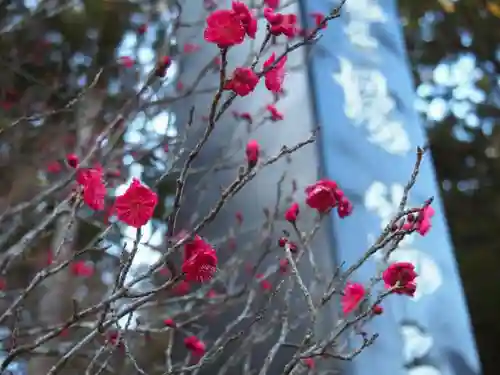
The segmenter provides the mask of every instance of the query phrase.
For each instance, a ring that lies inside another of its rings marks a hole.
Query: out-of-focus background
[[[496,270],[500,262],[500,252],[497,248],[500,207],[500,165],[499,161],[500,133],[499,121],[500,89],[499,83],[500,63],[499,47],[500,29],[500,1],[400,0],[400,10],[403,17],[404,30],[418,97],[418,108],[426,126],[457,259],[464,285],[480,356],[485,374],[498,374],[498,338],[500,334],[499,314],[500,310],[500,273]]]
[[[500,226],[500,0],[399,0],[399,7],[418,99],[417,106],[426,128],[467,299],[484,374],[498,375],[498,349],[500,333]],[[121,107],[127,98],[145,79],[144,75],[163,54],[183,57],[195,52],[196,45],[176,44],[176,33],[181,29],[174,22],[175,10],[167,10],[168,1],[137,2],[122,0],[90,0],[74,1],[2,0],[0,4],[0,191],[3,206],[20,202],[34,195],[40,187],[32,182],[37,170],[44,168],[74,146],[75,130],[67,122],[81,120],[81,116],[66,118],[64,111],[51,115],[50,121],[31,118],[29,132],[19,126],[20,132],[11,128],[12,122],[23,115],[51,111],[65,106],[74,94],[90,83],[101,67],[106,67],[88,107],[93,115],[86,120],[95,124],[90,133],[98,131]],[[175,61],[164,80],[168,83],[151,94],[151,101],[160,100],[131,123],[123,139],[121,149],[128,151],[122,165],[116,165],[124,179],[117,182],[117,190],[123,189],[123,183],[138,175],[146,182],[154,181],[167,167],[166,148],[157,145],[175,144],[179,124],[166,101],[184,88],[175,76],[183,69]],[[165,229],[160,223],[166,212],[156,212],[157,221],[145,230],[150,245],[161,244]],[[173,184],[165,183],[159,187],[160,199],[167,202],[172,193]],[[93,232],[92,223],[82,229],[81,238],[89,238]],[[151,260],[159,255],[151,250],[143,257]],[[109,282],[103,270],[103,283]],[[130,64],[141,69],[127,69]]]

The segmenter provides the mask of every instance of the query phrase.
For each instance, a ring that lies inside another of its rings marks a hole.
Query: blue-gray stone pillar
[[[348,193],[355,207],[354,215],[345,220],[334,219],[332,229],[335,241],[334,257],[339,261],[354,262],[367,248],[395,211],[414,166],[416,148],[426,143],[423,127],[414,108],[415,95],[407,59],[397,7],[395,0],[347,0],[340,18],[330,22],[309,65],[310,78],[316,115],[322,129],[319,145],[324,174],[339,183]],[[419,274],[415,299],[392,296],[384,303],[385,313],[371,322],[368,330],[381,333],[379,339],[347,366],[347,372],[354,375],[475,375],[481,372],[463,292],[439,196],[431,159],[427,156],[408,203],[417,206],[433,195],[436,212],[430,233],[424,237],[416,236],[404,241],[391,257],[391,261],[409,261],[415,264]],[[315,0],[302,0],[303,19],[312,22],[311,12],[328,13],[339,1]],[[366,281],[375,274],[376,259],[361,268],[354,278],[359,281]]]

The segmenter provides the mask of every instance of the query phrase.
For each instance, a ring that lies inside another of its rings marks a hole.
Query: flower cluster
[[[284,119],[284,115],[280,112],[278,110],[275,105],[269,104],[271,105],[267,105],[266,109],[270,112],[270,119],[274,122],[280,121]]]
[[[246,156],[249,170],[250,169],[254,167],[255,167],[259,159],[260,151],[260,147],[257,141],[255,140],[250,140],[247,144],[245,152],[246,152]]]
[[[186,281],[198,281],[202,282],[210,280],[216,272],[218,260],[216,252],[211,246],[211,245],[204,241],[200,236],[196,235],[193,239],[185,243],[184,248],[184,260],[182,266],[182,272],[184,273]]]
[[[234,70],[232,77],[225,83],[224,89],[232,91],[239,96],[246,96],[253,92],[259,81],[259,78],[254,71],[250,68],[243,67],[239,67]]]
[[[416,290],[415,278],[419,275],[415,272],[415,268],[413,264],[408,262],[398,262],[390,265],[383,273],[383,278],[386,288],[390,289],[393,288],[395,293],[407,295],[413,297]]]
[[[254,39],[257,29],[257,20],[253,13],[246,4],[238,1],[232,1],[232,9],[216,10],[207,17],[207,24],[203,34],[206,41],[216,44],[219,48],[224,49],[243,43],[246,36]],[[255,90],[260,78],[252,67],[237,67],[224,85],[224,90],[229,90],[239,96],[246,96]],[[273,53],[269,59],[264,62],[263,67],[266,88],[271,92],[278,93],[282,91],[285,74],[286,55],[279,58]],[[272,8],[265,8],[265,14],[270,24],[270,32],[275,36],[283,34],[292,37],[296,35],[296,26],[297,18],[294,14],[286,15],[275,13]],[[280,118],[279,114],[271,112],[275,122]]]
[[[392,264],[383,272],[382,277],[386,289],[387,289],[394,293],[413,297],[417,287],[415,281],[418,275],[413,264],[408,262],[397,262]],[[341,300],[341,306],[345,315],[349,314],[357,309],[360,304],[366,297],[366,288],[361,284],[348,282],[344,289]],[[377,304],[372,307],[372,313],[375,315],[379,315],[383,313],[383,308]]]
[[[122,195],[116,197],[114,204],[107,212],[107,217],[114,213],[118,220],[134,228],[139,228],[146,224],[152,217],[156,206],[158,202],[157,194],[146,186],[141,184],[139,180],[134,178],[131,184]],[[76,179],[77,184],[82,188],[83,200],[87,206],[94,210],[103,210],[105,207],[106,187],[103,181],[103,172],[102,167],[98,166],[91,168],[83,168],[77,170]],[[74,162],[75,166],[78,162]]]
[[[432,225],[431,220],[435,213],[434,209],[429,205],[428,205],[420,209],[416,217],[413,213],[409,213],[406,217],[406,219],[402,225],[400,226],[402,230],[413,230],[417,231],[420,235],[425,236],[430,230]],[[395,229],[399,229],[398,227]]]
[[[337,212],[340,218],[344,218],[352,213],[353,207],[351,203],[340,188],[339,190],[336,182],[326,179],[318,180],[315,184],[309,186],[305,188],[306,198],[306,204],[311,208],[317,210],[321,215],[330,212],[333,208],[337,207]],[[299,204],[295,202],[289,207],[285,213],[285,220],[291,223],[295,223],[299,214]]]
[[[93,168],[81,169],[77,170],[76,180],[83,190],[83,200],[92,210],[100,210],[104,209],[106,190],[103,180],[103,170],[99,165]]]
[[[119,220],[135,228],[139,228],[146,224],[151,218],[153,216],[154,210],[158,202],[157,194],[152,191],[147,187],[141,184],[140,181],[134,178],[131,184],[123,194],[115,198],[114,211],[118,219]]]
[[[287,36],[288,38],[292,38],[296,36],[298,31],[298,27],[297,23],[298,19],[295,14],[285,14],[274,12],[274,9],[270,8],[264,8],[264,16],[269,24],[269,29],[272,35],[276,36],[283,35]]]
[[[205,344],[195,336],[189,336],[184,339],[184,343],[187,349],[189,349],[195,357],[200,357],[204,355],[206,348]]]
[[[241,110],[254,112],[233,112],[235,126],[243,125],[250,135],[266,122],[276,123],[284,119],[279,100],[286,96],[285,83],[288,53],[308,40],[290,46],[290,39],[300,36],[311,39],[335,14],[309,13],[316,28],[311,30],[299,29],[297,15],[281,13],[279,0],[262,0],[258,15],[243,1],[231,1],[230,9],[219,9],[216,0],[202,0],[209,12],[203,32],[205,41],[218,51],[218,57],[209,58],[203,74],[220,72],[220,80],[208,115],[204,113],[191,117],[197,122],[199,117],[206,130],[203,137],[190,153],[181,173],[172,172],[178,186],[172,191],[162,188],[167,179],[159,178],[155,183],[168,198],[175,194],[174,200],[164,199],[166,207],[156,210],[159,202],[158,194],[135,177],[119,196],[112,197],[107,194],[119,180],[121,169],[126,162],[114,163],[116,153],[123,160],[121,151],[129,153],[136,162],[149,156],[149,146],[133,145],[108,154],[102,151],[107,133],[91,134],[97,146],[82,161],[75,152],[47,165],[47,172],[56,174],[69,171],[76,176],[69,200],[76,206],[80,204],[100,213],[107,227],[99,237],[107,241],[107,229],[115,229],[107,220],[113,215],[119,222],[136,229],[142,228],[154,217],[170,217],[166,226],[158,228],[152,225],[155,242],[165,227],[166,235],[155,244],[135,241],[132,256],[116,262],[117,276],[109,303],[103,300],[93,307],[82,310],[75,303],[72,321],[61,325],[61,338],[66,337],[69,328],[77,325],[78,316],[87,318],[86,311],[103,310],[103,328],[106,343],[129,353],[128,339],[144,334],[145,339],[151,339],[155,333],[168,332],[172,345],[179,340],[187,352],[186,366],[189,360],[215,356],[227,340],[214,340],[214,349],[206,350],[213,337],[210,327],[201,327],[195,320],[203,323],[215,314],[226,313],[223,309],[234,301],[238,305],[246,295],[269,299],[282,296],[280,288],[295,288],[304,294],[310,313],[329,300],[313,289],[325,280],[322,276],[304,283],[300,274],[306,261],[317,274],[322,267],[316,267],[314,250],[308,246],[322,219],[330,215],[342,219],[354,213],[352,203],[336,182],[324,177],[300,191],[296,180],[292,180],[288,196],[279,195],[277,205],[264,208],[265,226],[257,226],[260,245],[246,249],[238,239],[239,233],[246,239],[248,226],[255,227],[254,218],[237,211],[227,237],[214,241],[215,246],[198,233],[209,228],[216,214],[228,208],[230,199],[263,169],[290,156],[293,151],[313,141],[313,137],[292,147],[283,146],[277,156],[267,156],[255,138],[237,146],[243,161],[235,178],[206,216],[198,215],[186,224],[182,205],[190,200],[184,192],[190,169],[218,121],[234,100],[243,101],[257,89],[261,79],[269,97],[258,110],[249,105]],[[397,262],[389,265],[372,279],[373,286],[353,281],[353,275],[372,250],[345,274],[333,279],[325,289],[337,292],[337,284],[344,286],[340,298],[340,305],[345,316],[372,317],[383,314],[383,297],[397,295],[413,298],[417,289],[417,271],[410,262]],[[130,299],[132,307],[148,301],[155,310],[141,316],[134,332],[120,332],[105,327],[122,325],[114,321],[115,310],[107,312],[118,299]],[[423,207],[406,212],[389,234],[398,239],[415,231],[423,236],[429,232],[434,211],[428,202]],[[69,274],[79,281],[88,279],[88,286],[94,286],[101,279],[96,272],[102,268],[75,249],[75,257],[58,257],[59,251],[49,251],[48,265],[56,257],[58,262],[64,259]],[[266,27],[263,45],[253,57],[252,65],[228,67],[232,65],[228,59],[247,38],[255,39],[258,29],[257,19],[262,16]],[[301,370],[315,371],[316,360],[334,355],[318,347],[298,353],[294,360]],[[133,272],[134,258],[146,245],[159,252],[159,260],[145,272]],[[149,96],[150,79],[160,82],[172,66],[173,58],[159,54],[151,68],[146,88]],[[186,150],[173,141],[170,135],[158,144],[159,159],[167,153],[169,166]],[[195,81],[186,76],[172,85],[172,92],[182,98],[194,92],[201,77]],[[261,303],[249,299],[242,318],[252,325],[265,316],[256,309]],[[183,58],[189,59],[203,47],[195,43],[185,43],[170,51],[174,57],[179,52]],[[134,26],[137,41],[145,42],[156,28],[144,23]],[[299,220],[309,210],[318,219],[310,236],[301,226]],[[115,126],[122,131],[126,131],[124,118],[142,109],[142,95],[139,108],[121,111],[122,120]],[[140,61],[124,55],[117,60],[121,67],[133,68]],[[86,162],[104,156],[111,166],[94,165],[82,167]],[[152,298],[158,296],[172,305],[162,313]],[[293,230],[283,230],[277,242],[269,241],[283,223]],[[180,230],[174,225],[179,211],[179,221],[196,229]],[[158,316],[158,321],[150,325],[142,322],[142,318]],[[230,269],[217,275],[223,258]],[[191,371],[169,362],[172,371]],[[382,281],[378,297],[372,296],[372,290]],[[7,280],[0,278],[0,290],[7,288]],[[232,274],[240,266],[246,274]],[[358,324],[346,319],[346,325],[352,323],[357,333]],[[69,150],[80,150],[75,141]],[[283,50],[274,52],[269,48],[277,47]],[[266,268],[271,255],[272,267]],[[287,221],[274,224],[281,217]],[[283,211],[281,198],[287,203]],[[289,276],[291,283],[283,283]],[[239,289],[240,278],[244,287]]]
[[[207,42],[214,43],[221,49],[237,45],[242,43],[247,35],[251,38],[255,38],[257,27],[257,20],[252,12],[245,3],[237,1],[232,1],[232,9],[220,10],[216,10],[207,17],[207,26],[204,32],[204,37]]]
[[[327,179],[323,179],[307,187],[305,191],[307,195],[306,202],[307,205],[321,213],[326,213],[337,206],[337,211],[340,218],[348,216],[352,213],[353,207],[350,201],[345,196],[343,191],[339,189],[336,182]]]
[[[281,92],[283,86],[285,75],[285,65],[287,61],[287,55],[283,55],[278,61],[274,52],[267,61],[263,63],[265,74],[265,85],[268,90],[272,92],[277,93]]]

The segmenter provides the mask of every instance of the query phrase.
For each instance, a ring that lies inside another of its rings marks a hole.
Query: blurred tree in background
[[[400,9],[405,25],[405,35],[417,86],[418,106],[426,121],[433,156],[446,208],[446,212],[462,275],[485,374],[498,374],[498,338],[500,334],[500,325],[498,318],[500,311],[500,275],[498,268],[500,257],[498,230],[497,226],[500,221],[500,87],[500,1],[496,0],[400,0]]]
[[[145,110],[137,116],[138,103],[162,98],[172,91],[172,76],[156,77],[145,90],[140,90],[148,80],[148,75],[164,55],[171,53],[172,14],[167,1],[89,0],[78,1],[4,0],[0,5],[0,212],[24,202],[34,203],[17,219],[4,218],[0,232],[0,248],[7,249],[15,243],[69,192],[67,188],[36,202],[39,194],[72,170],[65,162],[67,154],[86,155],[102,131],[120,115],[130,120],[120,122],[99,146],[100,150],[86,164],[105,163],[105,172],[111,191],[129,178],[131,164],[147,169],[160,158],[164,161],[172,130],[167,109]],[[49,327],[71,314],[73,296],[80,307],[89,306],[105,294],[120,258],[119,243],[109,243],[77,259],[70,268],[71,277],[63,271],[44,285],[45,293],[36,293],[26,300],[24,312],[11,316],[7,325],[18,324],[27,327],[36,322]],[[109,209],[102,213],[79,216],[70,236],[77,245],[68,243],[56,254],[58,232],[65,232],[64,222],[57,222],[47,227],[43,234],[30,244],[32,248],[27,261],[17,263],[8,278],[0,281],[2,291],[26,287],[35,274],[52,261],[71,259],[74,248],[85,248],[105,225]],[[46,374],[59,354],[48,351],[29,361],[28,374]],[[24,343],[22,336],[11,342],[12,331],[2,329],[2,350]],[[162,130],[156,132],[146,131],[145,125],[161,114]],[[156,163],[144,180],[151,181],[165,170]],[[162,202],[171,191],[172,186],[164,183],[157,188]],[[134,143],[127,142],[127,133],[131,128],[144,137]],[[12,301],[8,293],[1,306],[3,311]],[[155,217],[163,216],[166,207],[160,204]],[[111,231],[110,239],[120,239],[122,233]],[[8,367],[13,371],[20,369],[21,362]],[[71,280],[78,275],[79,282]],[[155,355],[152,350],[147,355]]]

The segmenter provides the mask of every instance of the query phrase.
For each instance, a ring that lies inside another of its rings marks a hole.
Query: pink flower
[[[76,276],[84,277],[88,277],[92,276],[94,272],[94,268],[90,265],[83,261],[76,261],[71,264],[71,273]]]
[[[250,68],[242,67],[237,67],[233,73],[232,78],[227,81],[224,86],[224,89],[233,91],[236,94],[240,96],[246,96],[252,92],[253,92],[259,81],[259,78],[254,71]]]
[[[348,216],[352,213],[353,209],[353,207],[350,201],[344,196],[342,196],[338,202],[337,211],[340,218],[344,218]],[[339,191],[338,189],[337,192]]]
[[[142,35],[147,31],[148,27],[148,25],[146,24],[141,24],[138,28],[137,30],[138,34]]]
[[[165,77],[166,74],[168,69],[171,65],[172,63],[172,59],[168,56],[164,56],[157,62],[155,70],[155,75],[158,77]]]
[[[49,249],[47,253],[47,256],[45,264],[48,265],[52,265],[54,261],[53,253],[51,249]]]
[[[123,195],[116,197],[114,207],[118,220],[123,222],[126,224],[135,228],[139,228],[146,224],[152,217],[158,201],[157,194],[151,190],[146,186],[142,185],[139,180],[134,178],[132,182]]]
[[[359,304],[364,298],[366,293],[365,289],[363,285],[359,283],[352,283],[348,282],[345,287],[344,292],[341,298],[341,304],[343,312],[346,315],[352,312]]]
[[[171,328],[175,328],[176,326],[176,324],[173,319],[167,318],[168,319],[164,319],[163,324],[164,322],[164,325]]]
[[[272,92],[278,93],[281,91],[285,76],[285,66],[287,59],[286,55],[274,66],[276,59],[276,55],[273,51],[273,53],[267,61],[265,61],[263,65],[266,72],[265,75],[265,84],[267,89]],[[274,67],[268,70],[266,70],[272,66]]]
[[[130,68],[134,66],[135,62],[131,57],[127,56],[124,56],[120,57],[118,62],[122,65],[127,68]]]
[[[264,4],[268,7],[272,9],[275,9],[279,7],[280,0],[264,0]]]
[[[60,331],[59,336],[62,337],[68,337],[68,336],[70,332],[69,333],[69,328],[64,328]]]
[[[103,174],[102,168],[98,167],[96,168],[89,168],[79,169],[76,173],[76,181],[79,185],[83,186],[88,183],[88,181],[95,179],[101,179]]]
[[[203,356],[206,350],[206,347],[204,343],[195,336],[189,336],[184,339],[184,343],[187,349],[188,349],[197,357]]]
[[[419,275],[415,272],[415,268],[413,264],[408,262],[397,262],[392,264],[384,271],[382,276],[387,289],[398,287],[393,291],[398,294],[404,294],[409,296],[413,296],[416,290],[415,278]]]
[[[318,12],[312,12],[310,15],[312,16],[315,22],[316,27],[318,27],[321,29],[325,29],[327,27],[327,23],[326,22],[323,26],[319,27],[323,21],[325,18],[325,17],[322,13]]]
[[[289,248],[292,253],[297,253],[298,249],[298,248],[297,244],[291,241],[287,242],[286,244]]]
[[[218,294],[214,289],[211,289],[207,292],[206,297],[210,299],[215,298],[219,295]]]
[[[271,120],[275,122],[278,121],[283,120],[284,118],[283,114],[278,111],[276,107],[277,106],[270,104],[272,105],[267,105],[266,109],[270,112],[271,116]]]
[[[260,147],[257,141],[255,140],[250,140],[247,144],[245,152],[246,152],[246,156],[248,165],[249,168],[253,168],[257,164],[259,157],[260,151]]]
[[[246,120],[248,123],[252,124],[253,120],[251,114],[248,112],[244,112],[240,114],[239,113],[239,118]]]
[[[270,281],[266,279],[262,280],[261,280],[260,284],[262,289],[265,291],[268,291],[272,289],[272,285]]]
[[[204,39],[208,42],[217,44],[219,48],[227,48],[242,43],[246,34],[246,30],[238,15],[232,10],[216,10],[207,17],[207,25],[204,31]]]
[[[77,155],[75,154],[69,154],[66,156],[66,160],[69,166],[73,168],[77,168],[79,164],[79,159]]]
[[[52,173],[59,173],[62,169],[61,163],[58,161],[51,161],[47,166],[47,172]]]
[[[284,274],[285,273],[288,271],[289,262],[287,258],[284,258],[280,260],[279,264],[279,268],[280,272]]]
[[[421,210],[416,223],[416,229],[419,234],[423,236],[424,236],[428,233],[432,226],[431,219],[434,216],[435,212],[433,208],[429,205],[428,205]]]
[[[215,250],[206,242],[200,237],[197,234],[194,239],[185,243],[184,248],[184,260],[182,266],[182,271],[185,275],[187,281],[199,281],[203,282],[211,279],[216,271],[218,260]]]
[[[284,248],[288,241],[289,240],[285,237],[280,237],[282,238],[279,238],[278,242],[278,246],[282,248]]]
[[[268,22],[270,26],[270,33],[275,36],[284,35],[288,37],[288,38],[292,38],[296,36],[298,31],[297,21],[298,21],[296,14],[287,14],[275,13],[273,9],[269,8],[264,8],[264,16]]]
[[[116,346],[123,349],[124,347],[123,340],[122,342],[123,337],[116,331],[109,331],[107,334],[107,342],[113,346]]]
[[[243,215],[239,210],[235,215],[238,225],[241,225],[243,222]]]
[[[374,315],[380,315],[383,313],[383,309],[382,306],[378,305],[374,305],[376,306],[373,306],[372,311]]]
[[[233,11],[240,20],[244,27],[246,33],[250,38],[254,39],[256,34],[257,28],[257,20],[252,12],[247,5],[239,1],[232,1],[232,7]]]
[[[183,280],[177,284],[172,290],[174,294],[178,296],[182,296],[188,294],[190,290],[191,287],[188,281]]]
[[[261,288],[265,291],[268,291],[272,289],[272,285],[270,281],[266,279],[264,279],[264,275],[262,274],[259,274],[255,275],[256,279],[259,280]]]
[[[77,171],[76,178],[77,183],[83,188],[83,200],[91,209],[96,210],[100,210],[104,209],[105,205],[106,188],[102,180],[103,170],[99,167],[95,168],[81,169]]]
[[[313,358],[310,357],[302,359],[303,364],[310,369],[314,369],[315,367],[315,363]]]
[[[299,204],[297,203],[293,203],[285,213],[285,218],[288,222],[293,223],[295,223],[297,219],[299,212]]]
[[[306,204],[310,207],[317,210],[321,213],[327,212],[337,205],[339,194],[336,192],[338,188],[336,182],[326,179],[317,181],[315,184],[309,186],[304,190],[307,196],[306,200]]]

